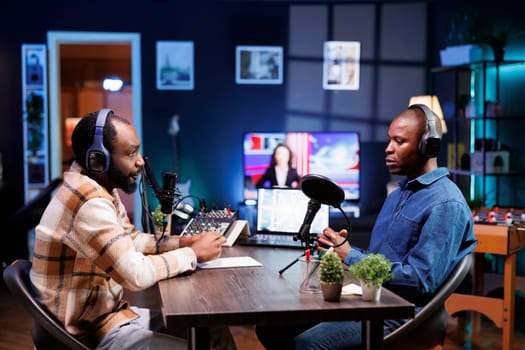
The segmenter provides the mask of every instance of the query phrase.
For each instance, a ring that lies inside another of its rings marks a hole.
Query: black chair
[[[32,332],[32,337],[36,350],[60,350],[64,349],[81,350],[89,350],[89,348],[83,344],[69,333],[53,315],[35,299],[35,295],[30,281],[29,274],[31,267],[31,262],[23,259],[18,259],[11,263],[3,272],[4,279],[8,288],[17,301],[21,303],[30,314],[34,321],[34,326]]]
[[[53,191],[62,183],[62,179],[56,178],[50,182],[46,188],[42,190],[39,194],[22,207],[9,216],[4,227],[6,233],[9,237],[8,244],[3,245],[1,258],[4,265],[7,265],[16,259],[20,258],[25,259],[29,258],[28,243],[28,231],[37,226],[45,209],[50,201]]]
[[[394,350],[398,349],[411,350],[434,349],[444,345],[445,338],[448,319],[448,313],[445,307],[445,301],[458,287],[470,271],[473,262],[473,258],[472,254],[467,254],[456,266],[447,279],[429,303],[424,306],[416,315],[416,316],[391,333],[384,337],[384,349],[390,349]]]

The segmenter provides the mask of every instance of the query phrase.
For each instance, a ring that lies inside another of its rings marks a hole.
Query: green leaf
[[[328,283],[342,283],[344,278],[344,273],[343,264],[339,256],[335,252],[331,251],[323,255],[320,262],[319,279],[320,281]]]
[[[367,283],[371,283],[378,287],[382,285],[384,282],[388,281],[393,277],[393,273],[391,272],[392,264],[383,254],[368,254],[364,259],[350,266],[349,271],[352,276]]]

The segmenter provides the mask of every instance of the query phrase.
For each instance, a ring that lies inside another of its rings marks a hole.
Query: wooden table
[[[325,302],[321,294],[309,293],[300,293],[301,271],[299,263],[294,265],[281,275],[277,272],[300,255],[301,251],[296,249],[233,246],[235,247],[223,249],[223,256],[250,256],[262,263],[263,267],[251,267],[199,270],[188,276],[183,276],[159,282],[159,287],[162,305],[162,311],[168,328],[188,327],[192,329],[188,345],[189,349],[207,349],[209,345],[208,327],[215,325],[284,325],[296,323],[315,323],[324,321],[363,320],[363,337],[366,349],[381,349],[383,338],[383,320],[388,319],[397,319],[412,318],[415,312],[413,304],[383,288],[381,301],[377,303],[362,301],[360,296],[343,296],[340,302]]]
[[[478,244],[475,250],[476,255],[473,278],[473,295],[453,293],[446,301],[446,307],[450,315],[463,310],[475,311],[488,317],[498,328],[502,328],[502,350],[513,350],[514,334],[516,275],[516,253],[525,247],[525,222],[511,226],[474,224],[474,234],[478,240]],[[503,279],[504,294],[502,299],[484,296],[483,267],[483,253],[491,253],[505,256]],[[478,337],[481,327],[481,320],[478,314],[473,316],[472,334]]]

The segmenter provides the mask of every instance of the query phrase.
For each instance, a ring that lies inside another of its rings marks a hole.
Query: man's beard
[[[137,189],[137,185],[136,181],[130,181],[135,174],[129,173],[130,174],[125,174],[111,164],[108,170],[108,175],[111,180],[115,183],[115,187],[122,189],[125,193],[130,194],[134,193]]]

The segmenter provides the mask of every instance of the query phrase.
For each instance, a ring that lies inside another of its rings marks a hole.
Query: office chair
[[[35,299],[35,295],[30,281],[29,274],[31,267],[31,262],[23,259],[18,259],[11,263],[3,272],[5,282],[11,293],[24,307],[30,314],[34,321],[34,326],[32,332],[32,337],[36,350],[63,350],[67,349],[78,350],[90,350],[87,346],[83,344],[69,333],[55,317],[42,305]]]
[[[473,258],[472,254],[468,254],[460,261],[440,288],[430,302],[423,307],[413,318],[391,333],[384,337],[384,349],[402,349],[407,350],[438,349],[444,345],[448,318],[448,313],[444,305],[446,300],[458,287],[467,275],[470,270],[473,263]]]
[[[30,200],[27,204],[20,208],[8,217],[4,227],[5,231],[9,236],[8,244],[5,244],[2,250],[2,259],[3,265],[7,265],[18,258],[27,259],[29,256],[27,232],[37,226],[45,209],[50,201],[53,191],[62,183],[62,179],[56,178],[49,183],[37,196]]]

